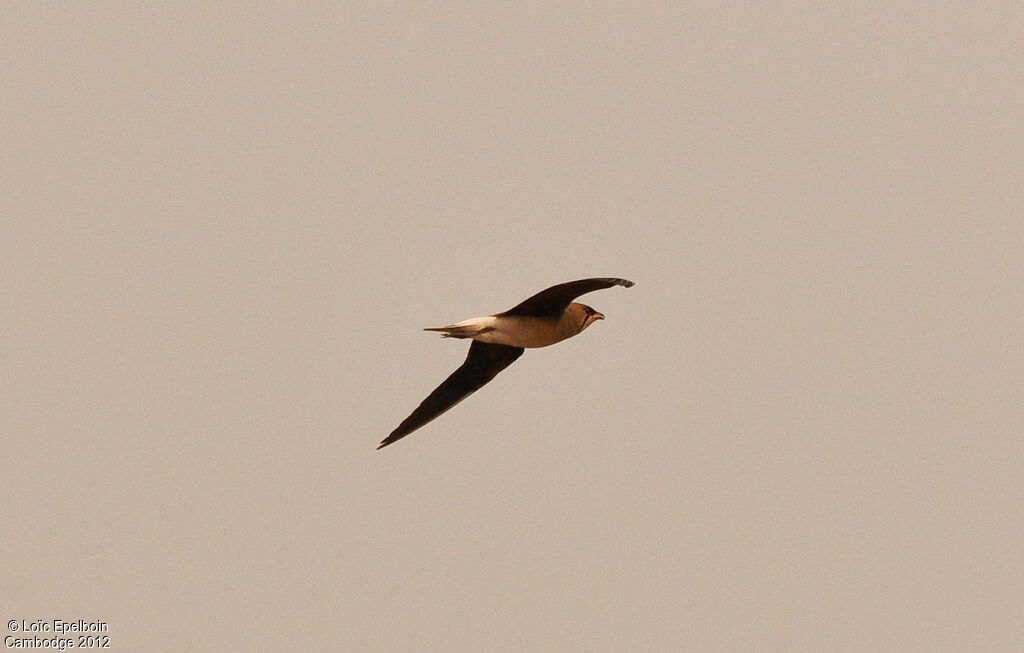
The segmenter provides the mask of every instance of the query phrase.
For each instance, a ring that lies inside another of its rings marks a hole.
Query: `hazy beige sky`
[[[0,10],[0,430],[0,618],[107,622],[112,651],[537,651],[908,652],[1024,650],[1024,139],[1024,11],[1019,4],[881,3],[855,8],[739,3],[233,3],[11,3]],[[527,354],[483,390],[420,431],[381,452],[374,448],[465,356],[466,345],[419,330],[505,309],[551,284],[589,276],[623,276],[638,283],[586,296],[608,318],[573,340]]]

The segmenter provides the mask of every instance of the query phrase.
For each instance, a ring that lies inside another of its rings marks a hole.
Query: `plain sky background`
[[[8,3],[0,9],[0,427],[0,619],[105,620],[114,651],[1024,651],[1024,11],[1019,3],[605,3]],[[591,276],[623,276],[638,284],[585,296],[607,319],[575,339],[527,355],[456,409],[385,451],[374,448],[464,357],[466,345],[419,330],[505,309],[553,283]]]

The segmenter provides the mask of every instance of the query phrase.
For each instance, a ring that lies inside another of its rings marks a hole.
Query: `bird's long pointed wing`
[[[402,438],[428,423],[454,406],[490,381],[500,372],[522,355],[524,348],[485,343],[473,340],[465,362],[456,370],[421,403],[388,437],[381,441],[378,450]]]
[[[591,278],[564,283],[554,286],[540,292],[500,315],[505,316],[531,316],[540,317],[560,315],[573,300],[581,295],[594,291],[618,285],[631,288],[635,282],[618,278]]]

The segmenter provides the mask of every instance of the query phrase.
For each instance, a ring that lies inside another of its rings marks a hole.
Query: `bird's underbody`
[[[617,278],[591,278],[556,285],[533,296],[511,309],[500,314],[469,319],[449,326],[424,329],[443,333],[442,337],[469,338],[473,340],[465,362],[426,398],[377,448],[382,448],[402,438],[423,426],[454,406],[487,383],[519,357],[526,348],[538,348],[551,345],[576,335],[605,316],[588,306],[571,301],[582,294],[615,286],[632,287],[634,282]]]

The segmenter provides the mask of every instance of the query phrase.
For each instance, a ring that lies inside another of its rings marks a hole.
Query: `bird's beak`
[[[599,312],[594,312],[593,316],[592,316],[594,320],[601,320],[605,319],[605,315]]]

